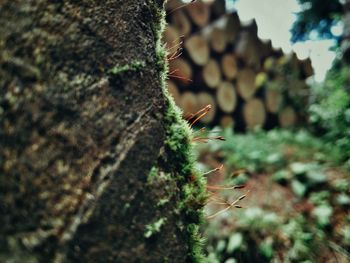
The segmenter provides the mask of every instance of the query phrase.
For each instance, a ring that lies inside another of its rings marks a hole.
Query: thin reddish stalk
[[[225,208],[209,216],[207,216],[207,219],[210,219],[230,209],[232,207],[241,208],[243,207],[239,205],[235,205],[239,202],[245,198],[249,192],[249,190],[247,193],[241,196],[231,203],[226,204],[229,205]]]
[[[209,185],[208,184],[207,189],[218,190],[226,190],[241,189],[245,187],[245,185],[241,185],[227,186],[219,186],[221,185],[212,186]]]
[[[188,5],[194,4],[193,3],[197,0],[193,0],[189,3],[187,3],[180,6],[176,8],[175,8],[168,13],[169,14],[171,14],[176,11]]]
[[[193,118],[198,115],[199,115],[195,120],[191,122],[190,127],[191,129],[193,125],[207,114],[210,110],[212,106],[210,104],[208,105],[199,111],[195,114],[194,114]]]
[[[203,176],[210,174],[214,172],[216,172],[222,169],[223,168],[223,164],[220,165],[220,166],[211,170],[204,173],[203,172]]]

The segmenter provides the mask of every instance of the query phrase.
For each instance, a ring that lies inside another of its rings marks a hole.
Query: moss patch
[[[129,64],[124,65],[120,66],[119,65],[114,67],[109,70],[109,73],[116,75],[127,71],[136,71],[141,69],[145,67],[146,66],[145,62],[141,61],[134,61]]]
[[[160,232],[162,225],[166,222],[166,218],[160,218],[160,219],[148,225],[146,225],[146,229],[144,234],[145,238],[149,238],[153,235]]]
[[[178,203],[178,209],[183,216],[181,224],[178,226],[184,225],[188,236],[189,250],[189,257],[192,262],[203,262],[202,246],[203,242],[199,229],[204,220],[203,209],[207,196],[205,189],[206,181],[204,177],[194,169],[194,162],[193,151],[191,143],[192,136],[192,132],[187,123],[181,118],[181,112],[174,103],[172,97],[169,96],[167,90],[163,90],[168,100],[168,109],[165,120],[166,124],[166,140],[164,160],[166,162],[166,166],[174,175],[181,192],[180,200]]]
[[[154,26],[156,46],[156,62],[160,75],[160,79],[164,95],[166,97],[167,109],[164,120],[166,131],[166,137],[164,151],[160,157],[159,164],[166,173],[171,175],[180,191],[180,197],[177,204],[177,208],[180,218],[178,224],[179,231],[184,231],[188,239],[188,258],[189,262],[204,262],[202,249],[203,245],[203,240],[199,230],[204,218],[203,209],[207,196],[205,189],[206,183],[205,178],[195,171],[193,151],[191,143],[192,139],[192,131],[187,123],[182,117],[182,112],[176,105],[166,86],[166,82],[168,71],[168,64],[166,58],[167,52],[161,41],[161,35],[165,26],[165,14],[164,9],[159,13],[159,8],[155,8],[155,15],[158,20]]]
[[[188,259],[192,262],[204,262],[202,248],[204,243],[199,230],[204,218],[203,209],[207,195],[205,189],[206,182],[205,178],[195,171],[194,166],[194,162],[193,151],[191,143],[192,137],[192,131],[187,122],[183,120],[181,110],[175,104],[166,87],[166,80],[168,71],[168,67],[166,57],[166,51],[160,39],[161,34],[156,34],[157,47],[156,45],[157,64],[161,74],[161,82],[163,90],[167,103],[167,110],[164,121],[165,121],[166,133],[165,150],[161,157],[162,166],[166,173],[170,173],[176,181],[176,183],[180,190],[180,200],[178,201],[177,208],[181,216],[181,220],[178,224],[180,231],[185,231],[188,238]],[[164,28],[164,11],[163,14],[157,14],[161,21],[158,28],[158,32]]]

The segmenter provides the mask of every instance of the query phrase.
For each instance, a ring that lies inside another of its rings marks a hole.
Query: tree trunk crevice
[[[125,0],[90,1],[21,1],[5,0],[0,2],[0,211],[0,262],[25,262],[165,262],[181,262],[190,261],[191,251],[189,232],[179,225],[188,224],[183,213],[178,208],[183,184],[176,181],[178,171],[172,170],[169,176],[162,176],[162,165],[158,164],[166,145],[167,127],[165,116],[170,104],[163,92],[163,80],[165,57],[158,50],[164,0],[135,1]],[[150,172],[156,166],[159,176],[150,180]]]

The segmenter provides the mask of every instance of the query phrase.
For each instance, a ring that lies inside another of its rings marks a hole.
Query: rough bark
[[[164,54],[159,47],[163,0],[133,1],[129,0],[81,1],[72,0],[62,1],[39,0],[35,1],[3,0],[0,4],[0,235],[0,262],[181,262],[192,261],[199,257],[197,230],[203,201],[197,198],[201,193],[201,185],[191,172],[189,133],[163,92],[164,78]],[[175,126],[178,134],[174,136]]]

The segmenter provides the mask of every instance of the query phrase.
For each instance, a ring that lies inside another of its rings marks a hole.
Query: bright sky
[[[233,0],[227,0],[228,7],[232,8],[233,6],[237,9],[239,16],[242,21],[247,21],[255,18],[258,26],[258,34],[261,39],[271,39],[272,43],[274,47],[281,47],[284,52],[291,52],[293,49],[299,58],[303,59],[309,56],[311,58],[315,73],[315,81],[323,81],[325,74],[330,67],[332,62],[336,54],[328,49],[332,46],[332,41],[328,40],[322,40],[302,42],[292,45],[290,41],[291,35],[290,30],[296,17],[295,13],[299,10],[299,7],[296,0],[238,0],[233,4]]]

